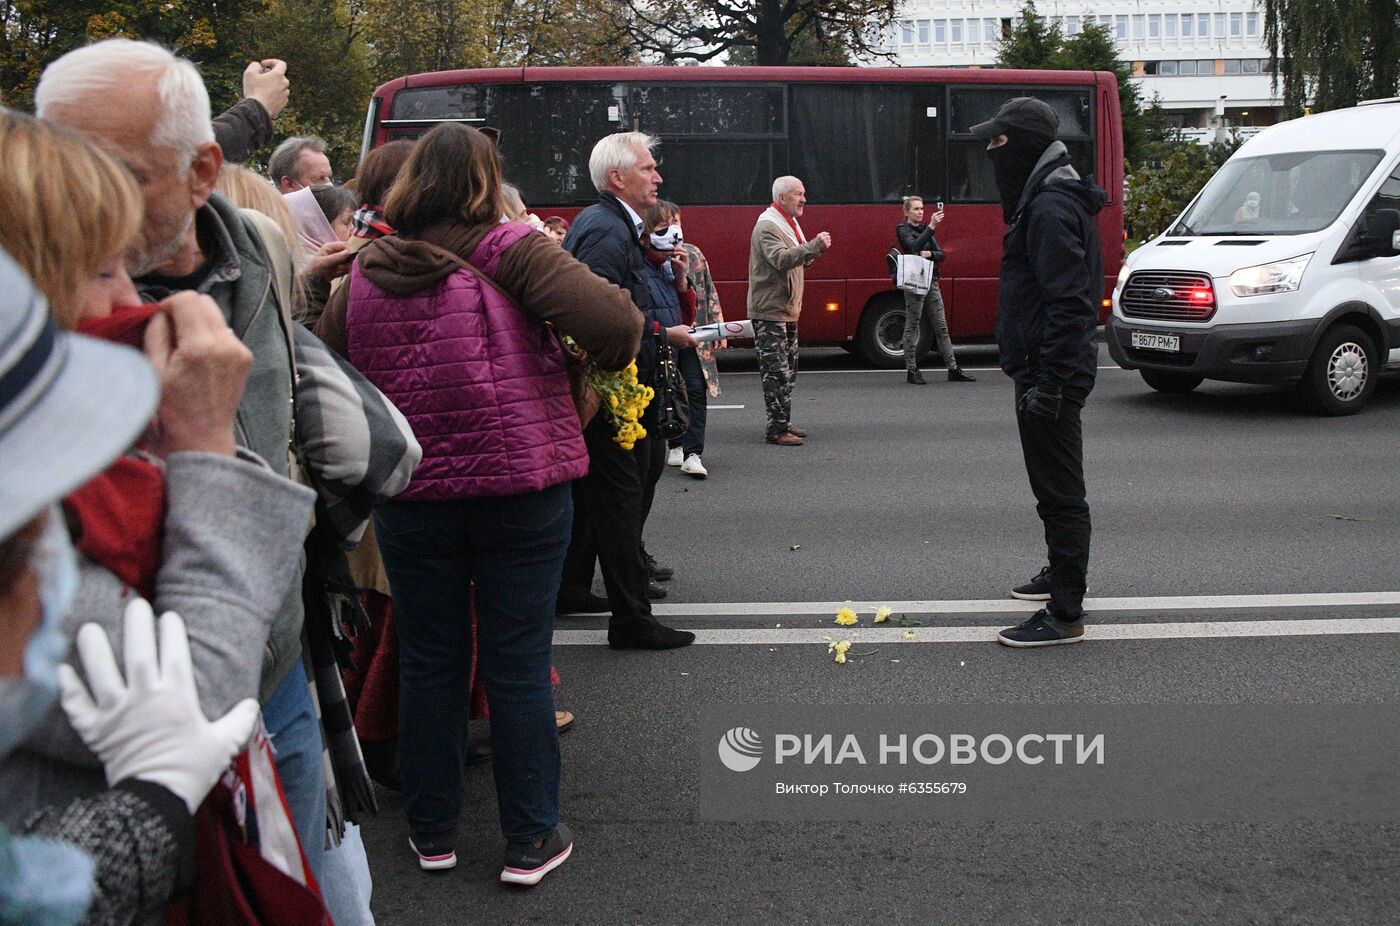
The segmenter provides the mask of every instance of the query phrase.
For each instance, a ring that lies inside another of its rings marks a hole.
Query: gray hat
[[[7,537],[53,503],[91,479],[134,443],[154,415],[160,387],[154,371],[141,354],[131,349],[56,329],[44,298],[6,252],[0,248],[0,540]]]
[[[1016,97],[1004,103],[990,120],[972,126],[970,132],[978,138],[989,140],[1003,134],[1010,134],[1017,131],[1048,137],[1053,140],[1058,132],[1059,118],[1053,108],[1041,100],[1031,97]]]

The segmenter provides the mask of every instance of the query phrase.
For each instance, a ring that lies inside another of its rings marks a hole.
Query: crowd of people
[[[76,49],[48,65],[35,91],[36,116],[0,108],[0,462],[0,886],[0,923],[372,923],[370,870],[356,824],[376,809],[373,781],[400,790],[417,863],[430,872],[455,866],[466,764],[491,761],[503,844],[501,882],[532,886],[571,856],[574,838],[560,814],[560,735],[574,719],[555,705],[551,643],[557,615],[607,613],[610,648],[659,651],[692,644],[695,634],[661,624],[651,606],[675,571],[647,551],[644,532],[666,464],[703,480],[707,398],[719,392],[714,343],[697,341],[694,329],[724,319],[704,254],[684,237],[681,208],[658,198],[657,138],[633,131],[599,139],[587,166],[600,200],[569,221],[530,214],[489,133],[456,122],[374,149],[340,186],[322,140],[298,135],[276,145],[264,176],[237,163],[268,145],[290,89],[282,61],[250,62],[241,101],[217,117],[195,66],[155,44],[115,38]],[[798,447],[807,435],[791,414],[804,269],[832,246],[831,234],[804,235],[802,180],[780,176],[751,236],[749,298],[771,444]],[[1087,559],[1087,504],[1073,509],[1060,425],[1088,394],[1080,378],[1052,381],[1030,361],[1035,380],[1017,387],[1027,461],[1048,522],[1047,614],[1017,645],[1075,639]],[[663,367],[677,370],[682,427],[667,439],[656,433]],[[909,310],[932,315],[951,380],[961,378],[936,298]],[[905,201],[910,253],[937,250],[916,209]],[[469,720],[486,719],[489,744],[469,738]],[[1018,146],[1046,141],[1039,135],[1008,126]]]

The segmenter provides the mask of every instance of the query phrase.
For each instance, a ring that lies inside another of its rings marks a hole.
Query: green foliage
[[[1203,145],[1181,139],[1162,119],[1159,101],[1155,100],[1144,116],[1156,135],[1144,145],[1145,160],[1129,172],[1125,180],[1126,192],[1124,221],[1130,240],[1146,240],[1163,232],[1243,142],[1237,132],[1226,141]]]
[[[1311,98],[1313,110],[1321,111],[1351,106],[1363,100],[1395,96],[1400,85],[1400,5],[1394,0],[1263,0],[1265,19],[1265,40],[1271,50],[1271,68],[1275,75],[1275,88],[1281,81],[1285,111],[1292,116],[1302,115]]]
[[[1117,78],[1122,117],[1125,160],[1135,163],[1142,157],[1142,147],[1146,140],[1139,87],[1132,81],[1131,65],[1119,60],[1113,36],[1108,28],[1097,25],[1086,25],[1076,36],[1065,38],[1057,23],[1047,24],[1037,13],[1034,0],[1027,0],[1017,17],[1010,32],[998,46],[997,66],[1006,68],[1105,71],[1114,73]]]

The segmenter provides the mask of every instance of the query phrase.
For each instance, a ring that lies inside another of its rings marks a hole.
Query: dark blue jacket
[[[1020,384],[1058,386],[1068,399],[1082,404],[1094,386],[1098,352],[1094,341],[1099,305],[1105,291],[1102,257],[1095,217],[1107,200],[1104,190],[1077,176],[1061,143],[1058,152],[1029,178],[1005,237],[999,284],[997,335],[1002,369]]]
[[[623,205],[613,194],[602,193],[599,203],[586,208],[578,215],[567,233],[564,243],[565,249],[599,276],[626,289],[647,320],[637,358],[638,378],[642,383],[653,382],[656,363],[656,349],[653,337],[657,315],[648,283],[652,271],[642,251],[640,240]]]

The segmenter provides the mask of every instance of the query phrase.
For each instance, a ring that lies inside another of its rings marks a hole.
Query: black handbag
[[[655,387],[658,418],[654,428],[654,436],[667,441],[677,439],[689,429],[691,416],[685,382],[680,370],[675,351],[662,333],[655,335],[657,347],[657,370]]]

